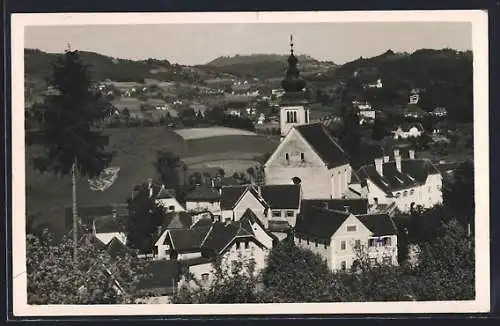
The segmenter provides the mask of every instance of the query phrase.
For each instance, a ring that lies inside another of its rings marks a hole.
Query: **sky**
[[[189,65],[204,64],[220,56],[232,56],[237,54],[266,53],[287,54],[289,50],[289,36],[293,33],[295,53],[309,55],[317,59],[342,64],[359,58],[378,55],[390,49],[396,52],[411,52],[423,48],[433,49],[452,48],[458,50],[472,50],[472,28],[469,22],[372,22],[366,23],[354,22],[352,23],[304,23],[204,24],[127,25],[28,26],[25,30],[25,48],[36,48],[46,52],[57,53],[63,52],[70,43],[72,50],[90,51],[117,58],[137,60],[151,58],[168,60],[173,63]]]

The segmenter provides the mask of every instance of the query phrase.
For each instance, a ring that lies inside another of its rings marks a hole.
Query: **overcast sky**
[[[114,57],[128,59],[144,59],[149,58],[164,59],[181,64],[203,64],[219,56],[231,56],[236,54],[267,53],[287,54],[289,50],[289,35],[293,34],[296,54],[306,54],[318,59],[331,61],[341,64],[361,57],[369,57],[380,54],[388,50],[412,52],[421,48],[441,49],[447,47],[459,50],[472,50],[472,32],[470,23],[445,22],[382,22],[358,23],[308,23],[292,24],[288,23],[226,24],[187,24],[141,25],[34,26],[25,28],[25,48],[36,48],[48,52],[63,52],[69,42],[73,49],[95,52]]]

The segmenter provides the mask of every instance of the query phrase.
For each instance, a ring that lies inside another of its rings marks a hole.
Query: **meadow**
[[[199,139],[220,136],[230,136],[237,135],[248,136],[252,136],[257,135],[253,132],[239,129],[224,127],[210,127],[206,128],[187,128],[174,131],[181,136],[185,140]]]
[[[150,178],[157,179],[157,174],[154,166],[157,150],[163,150],[170,151],[180,156],[188,166],[193,165],[193,170],[199,171],[205,167],[213,169],[215,163],[230,159],[233,164],[226,167],[230,170],[242,168],[247,164],[240,161],[248,161],[251,166],[256,156],[272,152],[277,145],[277,141],[259,136],[232,135],[189,140],[185,140],[175,132],[164,127],[139,127],[135,128],[108,129],[104,132],[110,136],[109,149],[116,153],[111,165],[120,168],[117,178],[111,186],[103,192],[90,190],[88,179],[84,177],[79,177],[77,183],[77,198],[79,205],[106,205],[112,203],[124,203],[134,186]],[[71,180],[70,176],[61,177],[46,173],[42,174],[34,170],[28,161],[26,175],[26,208],[28,214],[40,214],[36,219],[38,223],[48,223],[53,227],[55,232],[62,232],[64,228],[64,206],[72,204]],[[29,154],[35,153],[41,149],[32,147],[27,149]]]

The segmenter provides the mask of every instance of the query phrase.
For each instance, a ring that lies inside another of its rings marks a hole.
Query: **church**
[[[305,82],[301,77],[297,66],[298,60],[294,54],[292,37],[291,40],[291,48],[286,75],[281,85],[285,92],[281,99],[280,106],[280,124],[281,142],[264,166],[265,178],[266,185],[292,184],[301,184],[303,199],[325,199],[361,197],[359,182],[353,173],[349,161],[349,156],[329,133],[321,123],[310,123],[310,110],[308,101],[305,96]]]

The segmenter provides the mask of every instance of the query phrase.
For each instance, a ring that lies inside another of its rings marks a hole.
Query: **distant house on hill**
[[[338,270],[345,271],[358,266],[365,253],[371,264],[397,265],[397,229],[392,219],[387,215],[355,215],[349,212],[330,209],[319,206],[312,206],[301,212],[297,221],[294,237],[294,241],[297,246],[311,251],[320,255],[331,270]]]
[[[160,205],[164,207],[166,212],[172,212],[176,211],[177,212],[186,210],[177,200],[175,196],[175,191],[171,189],[166,189],[163,185],[156,195],[155,201],[157,205]]]
[[[416,104],[407,104],[403,109],[403,115],[405,118],[418,119],[423,117],[428,113]]]
[[[437,107],[430,113],[433,115],[437,117],[446,117],[447,115],[447,110],[445,108],[441,107]]]
[[[201,185],[196,187],[186,195],[186,209],[189,211],[194,211],[207,210],[215,214],[220,214],[220,205],[221,193],[216,189],[205,185]]]
[[[394,136],[394,139],[403,139],[420,137],[423,134],[424,130],[422,124],[418,123],[405,123],[400,125],[399,125],[397,129],[393,131],[392,132]]]

